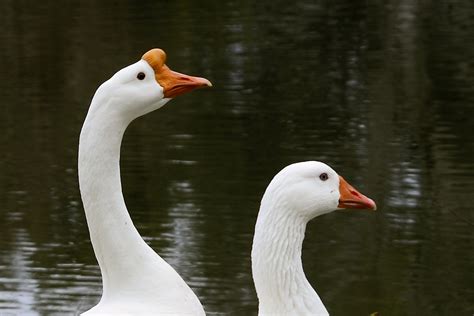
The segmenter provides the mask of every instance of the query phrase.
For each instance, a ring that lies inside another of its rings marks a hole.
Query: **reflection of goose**
[[[259,302],[259,315],[329,315],[319,297],[306,278],[303,269],[301,258],[301,251],[307,222],[315,217],[339,209],[376,209],[375,202],[361,194],[350,185],[332,169],[324,163],[311,161],[293,164],[285,168],[276,175],[268,186],[262,199],[255,229],[252,252],[252,271]]]
[[[101,301],[84,315],[110,315],[175,314],[204,315],[204,310],[197,297],[175,270],[169,265],[144,242],[132,222],[124,202],[121,187],[119,164],[120,147],[124,132],[131,121],[138,117],[161,107],[173,97],[200,87],[212,86],[208,80],[173,72],[164,64],[166,56],[161,49],[153,49],[145,54],[141,60],[121,70],[100,86],[94,96],[80,135],[79,152],[79,183],[92,244],[100,267],[103,281],[103,291]]]

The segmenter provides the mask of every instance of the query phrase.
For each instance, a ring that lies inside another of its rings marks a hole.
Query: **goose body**
[[[204,315],[204,310],[200,302],[192,290],[172,267],[168,264],[151,248],[146,244],[134,226],[127,210],[122,193],[119,162],[122,138],[127,127],[135,118],[160,108],[173,97],[197,88],[211,85],[207,79],[189,76],[171,71],[165,64],[166,55],[161,49],[153,49],[145,54],[141,60],[121,70],[100,86],[94,95],[80,135],[78,165],[80,189],[92,245],[101,270],[103,285],[103,292],[99,303],[82,315]]]
[[[259,301],[259,315],[296,315],[321,316],[329,314],[322,301],[305,276],[301,258],[301,251],[307,223],[315,217],[339,209],[376,209],[375,203],[360,193],[351,186],[331,168],[324,163],[313,161],[291,164],[277,174],[267,188],[262,199],[256,224],[252,250],[252,272],[257,294]]]

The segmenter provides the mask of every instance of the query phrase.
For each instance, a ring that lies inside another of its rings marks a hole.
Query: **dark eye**
[[[319,178],[323,181],[324,181],[328,180],[328,176],[327,173],[324,173],[320,174]]]
[[[142,72],[141,72],[137,74],[137,79],[142,80],[147,76]]]

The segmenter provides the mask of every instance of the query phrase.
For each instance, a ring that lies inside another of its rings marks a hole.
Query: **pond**
[[[474,105],[474,4],[466,1],[384,1],[278,1],[114,1],[22,2],[9,0],[1,2],[0,55],[0,315],[75,315],[92,307],[101,296],[101,276],[90,242],[77,181],[77,150],[80,130],[95,89],[122,67],[135,62],[150,48],[161,47],[168,53],[168,65],[177,71],[209,78],[215,87],[178,97],[160,110],[139,119],[128,128],[122,145],[121,168],[124,196],[135,225],[148,244],[169,262],[194,290],[209,314],[256,315],[258,303],[251,275],[250,251],[261,196],[272,177],[283,167],[296,161],[317,160],[326,162],[363,193],[377,201],[378,212],[334,212],[317,218],[308,225],[303,250],[303,264],[308,278],[332,315],[463,315],[474,314]]]

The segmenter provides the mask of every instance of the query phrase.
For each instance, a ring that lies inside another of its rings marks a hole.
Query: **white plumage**
[[[331,168],[324,163],[312,161],[292,164],[286,167],[275,176],[267,188],[261,201],[261,205],[256,224],[252,250],[252,273],[259,301],[259,315],[306,315],[310,316],[323,315],[329,315],[324,305],[304,274],[301,256],[302,245],[307,223],[315,217],[339,209],[376,209],[375,202],[361,194],[351,186]]]
[[[82,315],[204,315],[204,309],[195,294],[175,270],[145,243],[134,226],[127,210],[122,193],[119,162],[121,141],[125,130],[132,120],[138,117],[161,107],[173,97],[200,87],[212,85],[206,79],[184,75],[171,71],[164,63],[167,55],[160,49],[153,49],[145,54],[141,60],[121,70],[99,87],[93,98],[81,132],[79,146],[79,183],[92,244],[100,267],[103,281],[103,291],[100,303]]]

